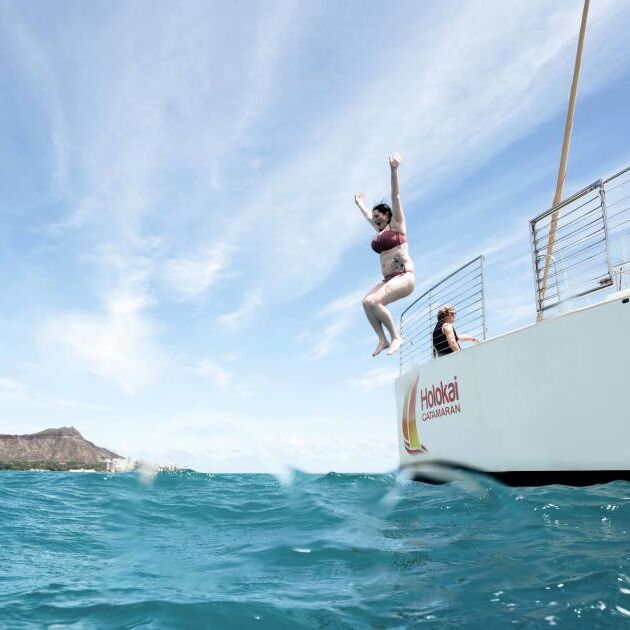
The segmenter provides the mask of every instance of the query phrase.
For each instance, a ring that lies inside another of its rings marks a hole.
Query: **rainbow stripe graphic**
[[[417,390],[419,379],[419,375],[406,394],[403,406],[402,421],[403,442],[408,453],[413,454],[426,453],[427,449],[420,443],[416,420],[416,408]]]

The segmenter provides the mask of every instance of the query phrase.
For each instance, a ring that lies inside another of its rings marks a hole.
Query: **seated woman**
[[[398,334],[392,317],[386,305],[411,294],[415,287],[415,280],[412,261],[408,249],[405,219],[400,200],[398,178],[398,169],[401,159],[399,154],[393,154],[389,159],[391,174],[391,186],[392,208],[383,202],[374,207],[370,213],[366,206],[364,193],[355,194],[355,202],[367,220],[378,233],[372,242],[372,249],[379,254],[383,279],[364,297],[363,304],[366,315],[378,338],[378,343],[372,355],[377,356],[382,350],[389,348],[387,354],[392,355],[398,350],[402,342],[402,337]],[[389,331],[390,341],[386,337],[383,326]]]
[[[433,332],[433,349],[434,357],[443,356],[461,350],[459,343],[461,341],[470,341],[478,344],[478,339],[470,335],[458,335],[453,326],[456,316],[456,308],[452,305],[448,304],[443,306],[438,310],[437,323]]]

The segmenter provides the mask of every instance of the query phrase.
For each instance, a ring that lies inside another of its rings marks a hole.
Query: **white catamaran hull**
[[[422,478],[423,463],[448,462],[492,473],[509,481],[543,483],[558,481],[578,483],[630,477],[630,303],[627,295],[617,294],[605,302],[538,323],[489,340],[479,345],[411,369],[396,380],[400,462]]]

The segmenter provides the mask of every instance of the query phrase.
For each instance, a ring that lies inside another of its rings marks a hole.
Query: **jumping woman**
[[[371,212],[366,207],[364,193],[355,194],[355,202],[367,220],[378,233],[372,242],[372,249],[379,254],[383,279],[363,298],[363,305],[366,315],[378,338],[378,342],[373,357],[388,347],[387,354],[392,355],[398,350],[403,341],[397,330],[393,319],[386,305],[411,294],[415,287],[415,280],[412,261],[408,249],[405,220],[400,200],[398,177],[398,167],[401,161],[400,154],[394,154],[389,157],[391,173],[391,187],[392,207],[384,203],[376,205]],[[391,337],[388,342],[383,325]]]

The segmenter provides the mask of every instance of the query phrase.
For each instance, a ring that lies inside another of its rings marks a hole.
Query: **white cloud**
[[[194,298],[203,294],[220,279],[222,273],[228,266],[231,254],[224,248],[215,247],[192,258],[179,258],[170,260],[165,264],[164,273],[165,281],[170,288],[187,298]]]
[[[315,318],[330,318],[329,322],[321,329],[317,331],[312,329],[299,334],[296,341],[300,343],[308,342],[311,346],[310,361],[316,361],[329,356],[338,345],[343,333],[348,330],[353,320],[363,312],[361,305],[365,290],[357,290],[345,294],[323,306],[317,314]]]
[[[142,312],[150,303],[143,294],[122,293],[113,296],[107,301],[102,314],[70,314],[57,317],[44,326],[44,338],[48,344],[59,345],[91,372],[116,383],[127,393],[132,393],[154,381],[161,370],[163,359],[154,345],[154,327]]]
[[[317,336],[313,343],[313,347],[311,352],[310,359],[314,361],[322,359],[331,354],[337,345],[340,336],[349,326],[349,321],[347,317],[342,317],[326,326]]]
[[[368,291],[364,289],[360,289],[348,293],[334,300],[323,307],[318,314],[318,317],[326,317],[326,316],[343,314],[349,312],[360,311],[363,297]]]
[[[250,294],[245,297],[243,304],[236,310],[219,316],[218,320],[220,325],[226,330],[233,333],[237,332],[245,325],[250,322],[256,312],[262,304],[260,297],[256,294]]]

